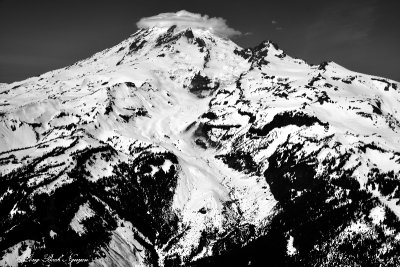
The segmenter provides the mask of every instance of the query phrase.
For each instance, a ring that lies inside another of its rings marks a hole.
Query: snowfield
[[[261,266],[267,260],[285,266],[383,265],[399,264],[400,204],[400,84],[391,80],[350,71],[332,62],[313,65],[287,55],[272,42],[264,42],[253,49],[244,49],[229,40],[218,37],[206,30],[155,27],[140,30],[119,44],[67,67],[11,84],[0,84],[0,225],[1,265],[17,266],[31,257],[36,259],[49,255],[77,255],[88,260],[92,266],[218,266],[229,264]]]

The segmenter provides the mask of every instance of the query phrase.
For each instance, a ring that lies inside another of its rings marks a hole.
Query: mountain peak
[[[142,20],[141,29],[117,45],[67,67],[11,84],[0,84],[0,231],[1,265],[17,266],[21,262],[52,255],[56,258],[77,255],[95,266],[179,266],[264,265],[267,261],[280,265],[341,265],[344,260],[352,265],[381,265],[396,261],[400,245],[399,211],[400,165],[400,95],[398,82],[351,71],[331,62],[313,66],[287,55],[272,42],[266,41],[253,48],[243,49],[222,35],[221,20],[179,12],[162,14]],[[209,25],[220,25],[211,30],[195,25],[204,20]]]
[[[227,25],[226,21],[222,18],[213,18],[206,15],[202,15],[183,10],[173,13],[162,13],[158,15],[144,18],[140,19],[137,23],[137,28],[147,28],[156,27],[169,28],[175,26],[180,29],[189,27],[195,29],[201,29],[209,31],[218,36],[226,38],[236,36],[241,34],[241,32],[232,28]]]

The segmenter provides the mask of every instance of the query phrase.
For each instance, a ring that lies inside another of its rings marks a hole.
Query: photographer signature
[[[63,255],[56,257],[52,254],[48,255],[46,255],[42,258],[29,258],[21,260],[19,260],[19,263],[30,263],[34,264],[45,263],[51,264],[52,263],[64,263],[69,265],[70,267],[74,264],[84,263],[85,262],[89,262],[89,259],[83,258],[77,258],[72,255],[67,256]]]

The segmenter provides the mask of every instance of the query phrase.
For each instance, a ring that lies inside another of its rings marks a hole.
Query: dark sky
[[[247,34],[233,40],[243,47],[254,46],[264,40],[271,40],[275,42],[291,56],[304,59],[311,63],[319,63],[323,61],[332,60],[352,70],[385,77],[400,81],[400,0],[365,0],[329,1],[314,0],[272,1],[198,0],[194,1],[184,0],[165,1],[139,0],[134,1],[112,0],[36,0],[0,0],[0,82],[12,82],[40,74],[44,72],[69,65],[77,61],[118,43],[137,30],[135,24],[140,18],[164,12],[175,12],[183,9],[196,13],[225,18],[229,26]]]

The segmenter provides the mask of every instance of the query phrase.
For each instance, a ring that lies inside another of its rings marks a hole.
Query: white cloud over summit
[[[184,10],[182,10],[175,13],[162,13],[158,15],[150,17],[141,18],[136,24],[138,28],[165,27],[169,27],[176,24],[180,28],[190,27],[193,28],[198,28],[208,30],[219,36],[224,37],[231,37],[241,35],[241,32],[232,28],[228,26],[225,19],[216,17],[211,18],[207,15],[203,15],[189,12]]]

